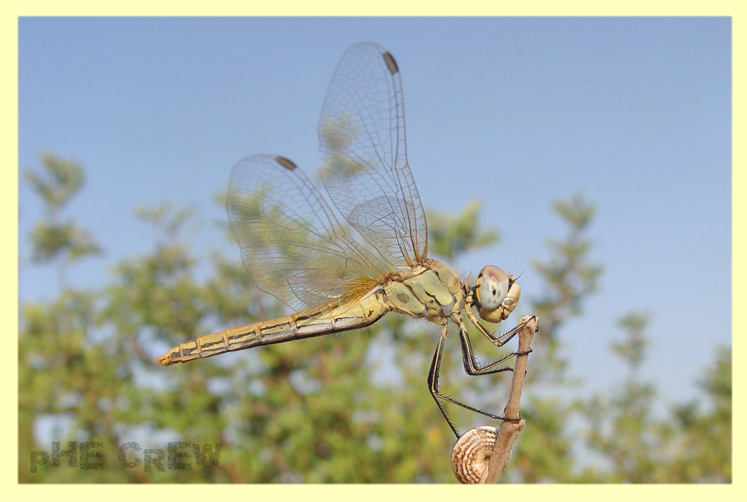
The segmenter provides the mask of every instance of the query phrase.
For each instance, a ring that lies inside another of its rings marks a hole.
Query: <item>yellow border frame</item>
[[[398,16],[570,16],[732,16],[733,42],[733,138],[741,138],[743,105],[740,81],[744,83],[744,41],[741,30],[742,10],[738,1],[681,2],[629,0],[625,2],[597,2],[570,0],[562,2],[542,1],[520,4],[502,5],[471,1],[438,5],[426,1],[410,2],[380,0],[374,6],[358,2],[315,1],[311,2],[291,1],[264,7],[217,0],[203,6],[136,0],[123,4],[106,4],[82,0],[24,2],[7,0],[0,8],[0,48],[2,111],[0,151],[7,167],[2,170],[2,233],[10,242],[3,246],[3,299],[0,303],[5,336],[13,336],[18,327],[18,16],[112,16],[129,15],[152,16],[256,16],[260,15],[329,16],[383,15]],[[188,485],[18,485],[17,406],[9,406],[11,411],[2,417],[4,435],[12,451],[2,455],[0,477],[5,500],[132,500],[138,498],[173,500],[325,500],[379,501],[393,498],[414,501],[419,499],[456,501],[465,499],[583,501],[676,500],[680,501],[747,500],[744,482],[744,415],[744,368],[737,364],[734,368],[733,484],[729,485],[502,485],[471,488],[457,485],[342,485]],[[739,313],[747,303],[743,284],[745,247],[745,199],[740,198],[745,186],[743,156],[739,141],[733,140],[732,229],[733,282],[732,313]],[[17,404],[17,353],[2,350],[2,381],[15,383],[3,399]],[[742,335],[733,338],[733,358],[738,361],[743,355]],[[744,318],[733,315],[732,333],[746,334]]]

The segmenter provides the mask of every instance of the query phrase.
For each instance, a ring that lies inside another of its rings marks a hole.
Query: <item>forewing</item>
[[[404,109],[400,74],[394,59],[384,48],[372,43],[361,43],[350,47],[343,56],[335,72],[327,92],[319,124],[320,144],[327,153],[327,166],[321,172],[323,181],[331,199],[342,215],[391,266],[400,267],[411,266],[427,256],[427,223],[418,192],[407,160]]]
[[[230,225],[241,247],[243,263],[258,287],[296,310],[322,303],[371,286],[381,279],[382,273],[377,269],[386,269],[384,264],[375,262],[376,258],[347,236],[322,196],[305,173],[288,159],[270,155],[256,155],[239,161],[232,170],[228,191],[228,213]]]

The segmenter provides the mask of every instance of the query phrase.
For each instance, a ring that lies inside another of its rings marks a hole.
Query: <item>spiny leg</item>
[[[502,363],[507,360],[516,355],[516,353],[510,353],[491,363],[483,367],[480,366],[475,357],[466,327],[460,319],[458,325],[463,358],[463,364],[466,373],[471,376],[491,374],[506,371],[513,371],[512,367],[497,367]],[[519,331],[516,328],[511,331]]]
[[[439,399],[441,399],[469,410],[497,420],[510,420],[498,415],[493,414],[462,403],[454,399],[440,393],[438,389],[438,382],[440,371],[440,366],[443,353],[444,344],[447,333],[448,326],[445,322],[442,326],[442,332],[436,348],[428,376],[428,383],[429,389],[442,414],[457,438],[461,437],[457,430],[447,415]],[[470,373],[467,369],[467,357],[464,353],[464,342],[463,345],[463,358],[465,362],[465,370],[470,374],[486,374],[495,373],[503,371],[511,371],[512,367],[495,369],[481,373],[476,368],[475,373]],[[513,355],[507,356],[481,370],[489,369]],[[471,345],[470,348],[471,359],[475,367],[478,366],[471,351]],[[460,323],[460,331],[466,332],[462,323]],[[469,342],[467,339],[467,344],[469,347]]]
[[[440,398],[453,402],[454,401],[440,394],[438,390],[438,382],[440,371],[440,366],[443,353],[444,344],[447,333],[448,326],[445,322],[442,326],[442,332],[437,345],[430,368],[427,380],[428,386],[431,393],[440,411],[457,438],[461,437],[460,435],[448,416],[439,399]]]

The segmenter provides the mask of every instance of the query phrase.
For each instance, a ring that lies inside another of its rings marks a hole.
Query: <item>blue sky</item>
[[[530,266],[532,258],[547,258],[546,238],[563,238],[565,230],[550,209],[551,202],[581,191],[599,210],[589,233],[595,244],[590,257],[605,267],[600,291],[585,304],[584,316],[569,323],[561,335],[574,374],[583,378],[591,391],[607,388],[624,377],[624,366],[610,354],[609,344],[622,335],[614,321],[633,308],[652,312],[648,335],[654,341],[643,368],[643,378],[655,379],[665,401],[678,401],[695,397],[694,383],[713,360],[715,347],[731,342],[731,21],[727,18],[238,18],[22,18],[19,22],[19,169],[38,168],[43,150],[80,162],[87,171],[87,185],[64,213],[95,235],[106,255],[72,267],[69,280],[77,287],[100,287],[110,280],[113,263],[152,249],[153,232],[134,217],[133,208],[168,202],[195,207],[203,224],[189,233],[189,241],[206,260],[212,248],[239,258],[238,246],[225,240],[210,222],[227,218],[215,202],[215,194],[225,190],[231,168],[242,157],[256,153],[280,153],[310,171],[320,164],[316,126],[327,84],[344,49],[364,39],[383,44],[397,58],[403,79],[410,164],[426,207],[455,212],[477,196],[483,203],[482,222],[500,228],[500,244],[468,255],[453,265],[466,274],[491,263],[521,276],[524,296],[541,295],[541,282]],[[58,290],[54,269],[31,265],[27,237],[43,208],[23,182],[19,189],[20,301],[54,297]]]

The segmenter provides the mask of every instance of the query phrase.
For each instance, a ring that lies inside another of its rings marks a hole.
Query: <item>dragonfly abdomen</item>
[[[325,304],[290,315],[267,321],[259,322],[202,336],[173,348],[155,361],[164,366],[213,356],[227,352],[294,340],[361,328],[370,325],[391,309],[382,300],[383,294],[378,290],[359,301],[334,305]]]

